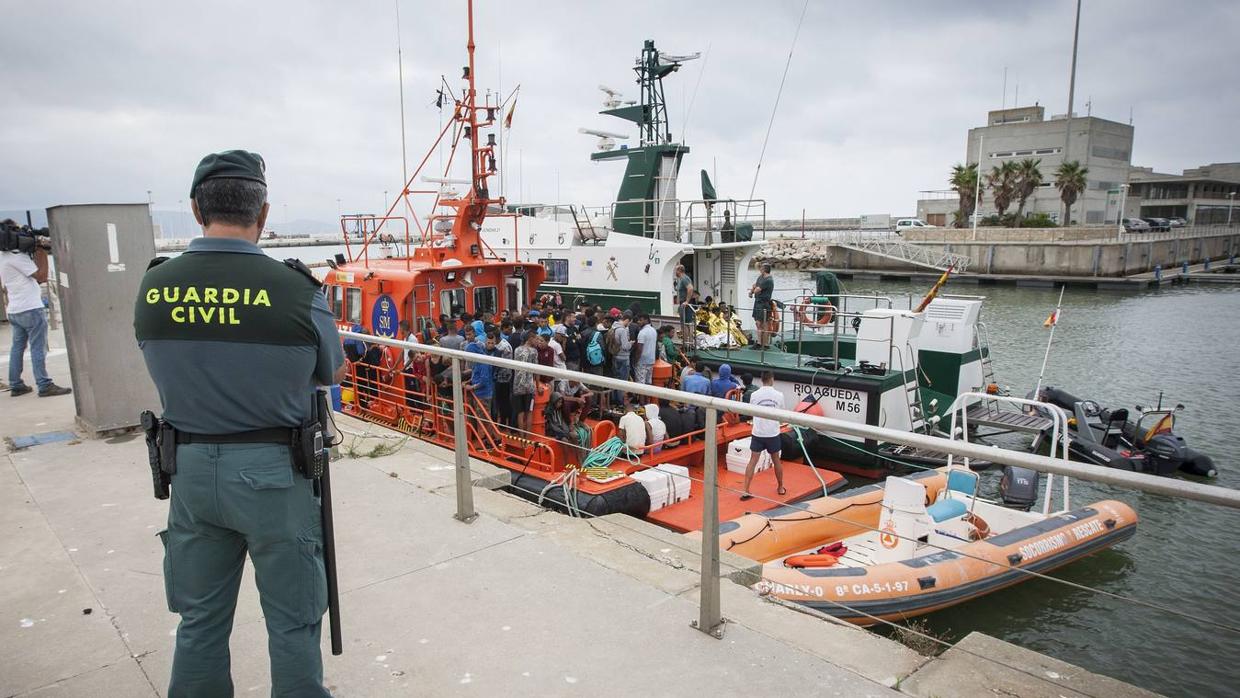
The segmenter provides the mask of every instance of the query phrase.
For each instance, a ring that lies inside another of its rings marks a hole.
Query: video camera
[[[0,251],[7,252],[14,251],[33,255],[36,248],[51,249],[50,236],[47,228],[34,228],[29,225],[19,225],[10,218],[0,222]]]

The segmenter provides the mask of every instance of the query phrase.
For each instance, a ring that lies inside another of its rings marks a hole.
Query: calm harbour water
[[[1176,429],[1194,449],[1210,454],[1221,473],[1214,484],[1240,488],[1240,460],[1232,455],[1229,438],[1240,433],[1240,414],[1233,411],[1240,386],[1240,287],[1178,286],[1155,291],[1126,293],[1068,289],[1044,381],[1106,406],[1152,405],[1163,390],[1165,403],[1184,403]],[[954,642],[976,630],[1163,694],[1175,696],[1235,696],[1240,690],[1240,634],[1110,597],[1045,580],[1034,580],[925,617],[929,632]],[[1130,503],[1141,519],[1134,539],[1050,573],[1063,580],[1166,607],[1228,625],[1240,627],[1240,596],[1234,584],[1240,575],[1240,545],[1236,541],[1240,512],[1074,480],[1071,489],[1073,507],[1109,497]],[[946,292],[986,295],[982,318],[989,329],[997,381],[1021,397],[1033,389],[1050,332],[1041,325],[1056,305],[1059,290],[949,285]],[[928,283],[846,283],[848,293],[878,293],[900,298],[925,293]],[[778,273],[779,282],[810,286],[808,274]],[[999,472],[983,473],[983,493],[996,493]]]
[[[1240,287],[1186,286],[1136,293],[1067,290],[1045,382],[1106,406],[1133,408],[1135,404],[1153,405],[1161,389],[1168,404],[1184,403],[1176,428],[1193,448],[1211,455],[1221,473],[1214,484],[1240,488],[1240,459],[1232,457],[1228,435],[1240,435],[1240,414],[1231,410],[1240,387]],[[925,617],[927,631],[953,642],[976,630],[1169,696],[1233,696],[1240,692],[1240,634],[1122,600],[1046,580],[1034,580]],[[1240,528],[1240,512],[1074,480],[1071,491],[1074,507],[1109,497],[1130,503],[1141,517],[1136,536],[1117,547],[1051,572],[1052,576],[1091,588],[1159,605],[1235,627],[1240,625],[1240,596],[1234,584],[1240,573],[1240,548],[1232,533]],[[1059,290],[949,285],[946,292],[986,295],[982,318],[989,330],[997,381],[1021,397],[1034,388],[1049,333],[1041,324],[1056,305]],[[889,294],[900,308],[909,294],[919,298],[929,283],[848,282],[846,292]],[[309,263],[321,261],[337,250],[331,247],[268,249],[275,258],[298,257]],[[813,287],[807,273],[776,272],[778,288]],[[983,473],[983,493],[996,494],[999,472]]]

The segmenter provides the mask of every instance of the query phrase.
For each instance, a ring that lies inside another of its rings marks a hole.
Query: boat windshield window
[[[487,316],[493,316],[497,311],[497,289],[494,287],[479,287],[474,290],[474,311],[483,313]]]
[[[569,284],[569,264],[567,259],[560,259],[544,258],[538,260],[538,263],[544,267],[546,271],[546,278],[544,283],[551,284]]]
[[[361,324],[362,312],[361,288],[349,288],[347,291],[347,306],[348,322],[351,324]]]
[[[344,308],[343,297],[343,287],[337,286],[330,286],[328,294],[329,305],[334,317],[338,320],[343,319]]]
[[[443,290],[441,293],[440,306],[440,312],[448,314],[451,317],[458,317],[465,312],[465,290],[460,288]]]

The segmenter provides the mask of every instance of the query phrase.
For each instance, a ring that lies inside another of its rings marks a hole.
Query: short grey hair
[[[257,223],[263,207],[267,199],[267,188],[263,183],[237,178],[216,178],[201,182],[196,189],[194,198],[204,225],[217,223],[240,226],[251,226]]]

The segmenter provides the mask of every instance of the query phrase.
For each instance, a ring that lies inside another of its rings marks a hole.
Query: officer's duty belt
[[[281,428],[272,428],[227,434],[198,434],[176,431],[176,444],[243,444],[266,443],[284,445],[291,445],[294,431],[292,428],[283,427]]]

